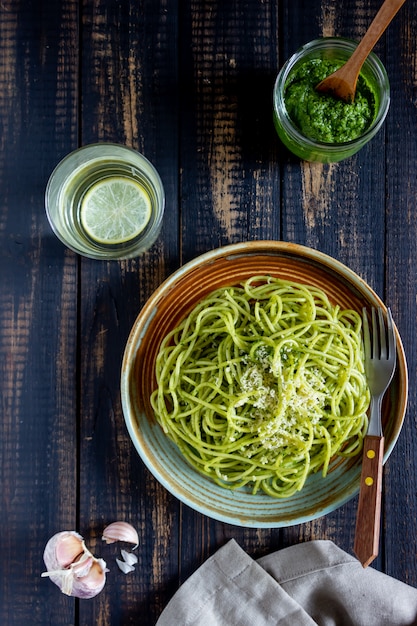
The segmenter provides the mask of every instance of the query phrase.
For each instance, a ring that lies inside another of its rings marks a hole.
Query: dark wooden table
[[[335,34],[359,39],[379,7],[379,0],[93,0],[3,0],[0,4],[0,360],[1,408],[0,477],[0,624],[5,625],[152,625],[181,582],[232,536],[254,558],[288,545],[319,538],[328,538],[347,551],[352,552],[356,498],[329,515],[309,523],[282,529],[247,529],[216,522],[181,504],[152,477],[134,450],[124,425],[119,392],[120,368],[124,346],[134,320],[152,291],[175,269],[198,254],[228,243],[257,239],[277,239],[311,246],[337,258],[362,276],[392,308],[408,357],[410,380],[409,407],[400,438],[384,469],[381,553],[373,567],[417,587],[416,293],[417,219],[417,23],[415,0],[407,2],[375,49],[386,65],[392,88],[392,104],[384,128],[368,146],[349,160],[331,166],[301,162],[284,149],[274,131],[271,113],[271,93],[275,77],[284,60],[302,44],[318,36]],[[44,191],[51,169],[72,148],[97,141],[121,142],[140,150],[158,167],[168,197],[163,230],[157,243],[142,258],[121,262],[98,262],[76,256],[53,237],[44,212]],[[105,590],[93,600],[78,601],[63,595],[49,580],[41,578],[43,548],[51,535],[66,528],[79,530],[94,553],[106,559],[111,570]],[[100,540],[105,524],[122,519],[135,525],[140,535],[139,562],[135,573],[125,576],[117,570],[111,551]]]

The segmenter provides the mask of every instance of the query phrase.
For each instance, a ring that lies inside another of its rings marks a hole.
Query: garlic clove
[[[88,575],[93,565],[94,561],[94,557],[86,552],[78,561],[72,563],[70,567],[72,571],[74,576],[79,578],[84,577]]]
[[[106,572],[108,571],[104,560],[93,557],[91,568],[89,570],[87,575],[82,576],[76,575],[73,582],[73,586],[71,595],[79,598],[83,598],[87,599],[95,596],[102,591],[106,581]]]
[[[104,529],[102,539],[108,544],[113,543],[117,541],[123,541],[134,544],[134,550],[139,544],[139,540],[138,535],[136,530],[133,526],[126,522],[114,522],[109,525]]]
[[[84,541],[81,535],[74,531],[62,531],[50,538],[46,545],[43,557],[48,571],[51,570],[66,568],[79,557],[84,553],[85,547]]]
[[[126,574],[135,570],[134,566],[138,561],[138,557],[132,553],[130,553],[124,550],[121,550],[122,560],[116,558],[116,562],[121,571]]]
[[[47,571],[41,574],[42,577],[49,577],[61,590],[66,595],[82,598],[90,598],[95,596],[103,589],[106,579],[106,564],[102,559],[98,559],[86,548],[83,538],[74,531],[63,531],[53,536],[48,542],[44,551],[44,560]]]
[[[138,561],[138,557],[134,554],[126,551],[127,550],[121,550],[121,554],[123,559],[127,564],[131,566],[135,565]]]
[[[117,558],[116,557],[116,562],[121,571],[126,574],[131,572],[134,571],[134,566],[124,561]]]

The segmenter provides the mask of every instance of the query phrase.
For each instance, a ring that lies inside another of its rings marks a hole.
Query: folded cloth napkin
[[[156,626],[315,626],[402,626],[417,625],[417,589],[369,567],[364,569],[359,562],[330,541],[320,540],[295,545],[278,551],[255,561],[244,552],[234,540],[231,540],[211,557],[180,587],[159,618]]]

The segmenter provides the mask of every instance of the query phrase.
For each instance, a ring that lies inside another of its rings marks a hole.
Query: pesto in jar
[[[375,94],[362,75],[359,76],[354,102],[349,104],[330,95],[317,92],[314,88],[318,83],[340,67],[343,62],[312,59],[303,63],[290,74],[285,88],[284,99],[289,117],[302,134],[311,139],[325,143],[341,143],[353,140],[359,137],[370,127],[376,116],[377,106]]]

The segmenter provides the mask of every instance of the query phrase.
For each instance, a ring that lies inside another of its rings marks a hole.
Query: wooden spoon
[[[343,66],[320,82],[316,87],[317,91],[330,94],[349,103],[353,102],[355,96],[357,80],[363,64],[369,54],[400,8],[404,4],[405,0],[385,0],[361,41],[349,59]]]

